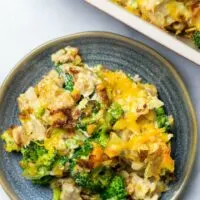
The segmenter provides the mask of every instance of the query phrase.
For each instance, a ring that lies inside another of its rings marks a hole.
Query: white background
[[[26,54],[31,50],[41,44],[51,39],[73,33],[87,31],[106,31],[115,32],[132,38],[141,41],[155,49],[162,55],[168,59],[175,67],[182,77],[189,91],[198,116],[198,121],[200,118],[200,67],[185,59],[179,56],[162,46],[126,26],[107,15],[90,6],[81,0],[0,0],[0,84],[2,82],[12,67]],[[200,159],[198,153],[194,169],[189,182],[181,198],[183,200],[200,200]],[[2,189],[0,187],[0,200],[8,200]],[[200,148],[197,149],[200,153]]]

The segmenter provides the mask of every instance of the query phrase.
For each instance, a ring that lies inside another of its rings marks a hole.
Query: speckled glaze
[[[176,163],[176,172],[175,170],[176,181],[170,184],[170,190],[162,195],[162,200],[168,200],[177,199],[188,179],[192,168],[196,152],[197,134],[197,127],[195,114],[189,96],[185,87],[178,74],[168,62],[153,50],[140,43],[124,37],[115,34],[102,32],[86,32],[64,37],[49,42],[34,50],[17,64],[3,84],[0,91],[0,126],[1,132],[14,124],[19,124],[18,118],[17,97],[29,87],[37,83],[47,72],[53,68],[50,58],[51,54],[59,49],[68,45],[78,47],[85,62],[91,66],[98,64],[102,64],[112,69],[121,69],[130,74],[139,74],[145,82],[152,83],[156,85],[158,89],[160,97],[164,102],[166,107],[167,113],[173,115],[175,119],[175,125],[173,130],[174,138],[172,141],[172,155]],[[34,185],[29,181],[24,179],[21,175],[22,172],[18,164],[20,159],[20,155],[16,153],[6,153],[3,148],[3,142],[0,140],[0,182],[12,200],[47,200],[51,199],[51,189]]]

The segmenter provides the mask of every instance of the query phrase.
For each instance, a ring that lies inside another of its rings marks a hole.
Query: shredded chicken
[[[25,93],[20,95],[18,99],[18,103],[20,112],[26,111],[30,109],[34,109],[39,106],[39,101],[35,92],[34,88],[32,87],[30,87]]]
[[[58,181],[60,182],[62,189],[62,191],[60,199],[63,200],[82,200],[82,199],[80,195],[81,190],[77,186],[76,187],[74,182],[73,179],[67,178],[69,179],[62,179]]]
[[[157,184],[156,181],[152,181],[152,183],[150,180],[139,177],[136,173],[134,173],[134,172],[130,174],[126,173],[125,177],[127,182],[127,190],[130,195],[131,193],[131,199],[136,200],[142,200],[140,199],[147,200],[156,200],[159,198],[159,194],[165,189],[165,186],[161,183]]]
[[[12,129],[12,135],[15,142],[18,146],[22,146],[27,143],[27,137],[25,135],[24,128],[21,126],[19,126]]]

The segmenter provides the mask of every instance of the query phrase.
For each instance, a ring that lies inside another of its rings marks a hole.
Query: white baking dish
[[[200,65],[200,51],[194,48],[194,46],[191,41],[188,40],[183,38],[176,37],[173,35],[164,31],[149,23],[128,12],[124,9],[113,3],[108,0],[84,0],[87,2],[93,5],[103,11],[109,14],[117,19],[133,28],[154,40],[174,51],[179,54],[192,61]]]

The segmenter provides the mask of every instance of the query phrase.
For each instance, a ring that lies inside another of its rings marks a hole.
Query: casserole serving
[[[172,50],[190,60],[200,65],[200,56],[199,51],[195,46],[191,39],[185,38],[187,37],[176,36],[159,28],[152,24],[147,22],[130,12],[129,12],[122,7],[108,0],[84,0],[87,2],[91,4],[110,15],[117,19],[133,28],[147,36],[155,40],[161,44]]]

